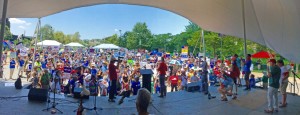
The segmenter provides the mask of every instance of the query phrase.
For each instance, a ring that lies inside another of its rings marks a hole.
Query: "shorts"
[[[251,73],[252,72],[245,72],[245,80],[248,80],[249,82],[249,77]]]
[[[281,94],[286,94],[286,90],[288,85],[288,82],[282,82],[282,84],[280,86],[280,90]]]

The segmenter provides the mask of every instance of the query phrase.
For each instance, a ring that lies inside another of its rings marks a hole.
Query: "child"
[[[154,86],[155,89],[155,93],[159,93],[160,92],[160,88],[159,81],[157,78]]]
[[[125,97],[129,97],[130,95],[130,87],[129,89],[130,85],[129,87],[130,83],[129,85],[129,80],[128,76],[123,76],[122,87],[121,94],[119,94],[123,97],[119,100],[119,105],[122,104]]]
[[[92,75],[91,80],[89,84],[90,97],[91,96],[98,96],[98,89],[97,88],[98,86],[96,82],[96,76]]]
[[[104,77],[104,78],[100,80],[100,89],[101,87],[100,95],[102,96],[106,96],[107,95],[107,91],[109,84],[108,86],[108,82],[107,77]]]
[[[137,95],[138,90],[141,88],[140,84],[139,77],[135,77],[135,79],[132,83],[132,87],[133,95]]]
[[[255,77],[252,73],[250,76],[250,81],[249,79],[250,85],[251,88],[255,88],[255,83],[256,85],[255,81]]]
[[[37,88],[39,84],[39,80],[37,72],[33,72],[32,76],[34,77],[31,79],[32,84],[32,88]]]

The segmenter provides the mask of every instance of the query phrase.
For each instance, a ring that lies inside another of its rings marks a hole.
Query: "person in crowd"
[[[107,101],[111,102],[115,102],[114,98],[115,90],[116,92],[117,78],[118,78],[117,75],[117,70],[119,67],[119,59],[116,67],[114,64],[116,59],[113,57],[112,57],[110,61],[109,68],[108,66],[109,72],[110,82],[111,80],[110,85],[109,96],[109,100]]]
[[[91,77],[91,81],[89,82],[89,86],[90,96],[98,96],[98,88],[97,90],[98,87],[96,79],[96,76],[92,75]]]
[[[132,82],[131,86],[133,94],[133,95],[137,95],[138,90],[141,88],[141,84],[139,80],[139,77],[135,77],[133,81]]]
[[[160,86],[159,79],[156,79],[155,84],[154,82],[154,86],[155,92],[156,94],[160,92],[161,88]]]
[[[37,58],[35,63],[34,64],[35,67],[37,67],[37,72],[40,73],[41,71],[41,64],[40,59]]]
[[[281,70],[279,66],[276,65],[276,61],[275,59],[271,59],[269,60],[270,66],[270,70],[268,70],[269,84],[267,98],[268,96],[268,108],[266,109],[265,110],[266,113],[272,113],[275,112],[273,111],[278,112],[279,105],[278,104],[278,89],[280,84],[279,83],[281,74]]]
[[[165,77],[167,69],[167,66],[165,62],[163,56],[161,59],[161,63],[159,65],[157,71],[158,69],[159,75],[159,80],[161,88],[160,94],[159,98],[160,96],[161,98],[166,96],[166,92]]]
[[[249,79],[250,86],[251,88],[255,88],[255,83],[256,85],[255,79],[255,75],[253,74],[250,75],[250,81]]]
[[[91,75],[96,76],[97,75],[97,71],[98,71],[96,67],[96,65],[97,64],[93,63],[91,65]]]
[[[230,75],[229,75],[233,80],[233,82],[235,86],[235,92],[233,98],[234,99],[238,98],[237,97],[238,87],[238,83],[237,82],[239,78],[240,74],[240,71],[237,65],[236,56],[233,56],[232,60],[232,64],[230,70]]]
[[[249,84],[249,79],[251,72],[250,68],[252,63],[251,58],[251,54],[248,54],[245,62],[243,71],[245,72],[245,78],[244,76],[246,84],[246,88],[243,90],[251,90],[250,83]]]
[[[208,65],[206,59],[206,58],[205,56],[202,62],[202,65],[201,65],[203,73],[203,76],[201,80],[202,82],[202,86],[203,92],[205,95],[208,94]]]
[[[26,61],[22,58],[20,58],[19,61],[19,68],[18,75],[23,75],[23,69],[25,62]]]
[[[14,58],[11,58],[10,63],[10,75],[9,79],[13,79],[13,75],[15,68],[16,64],[16,60],[15,62]]]
[[[237,54],[234,54],[235,59],[235,63],[239,70],[240,72],[241,70],[241,60],[238,56]],[[237,84],[240,88],[242,86],[241,83],[240,74],[237,78]]]
[[[26,71],[27,81],[29,80],[31,71],[32,71],[32,61],[29,61],[29,62],[26,67]]]
[[[278,60],[277,62],[278,68],[279,66],[281,70],[280,85],[280,91],[282,95],[282,101],[280,106],[278,106],[282,108],[287,106],[287,101],[286,103],[287,95],[286,91],[288,84],[289,71],[288,69],[284,64],[283,60]]]
[[[147,89],[143,88],[139,90],[138,93],[137,97],[136,98],[136,107],[138,114],[139,115],[149,115],[148,110],[148,106],[150,105],[151,101],[151,94]]]
[[[32,88],[39,88],[40,87],[39,80],[39,76],[37,72],[35,70],[32,74],[32,79],[31,80],[32,84]]]
[[[120,95],[121,97],[122,95],[121,99],[120,99],[118,104],[120,104],[118,105],[122,104],[125,97],[129,97],[131,92],[130,89],[130,85],[128,76],[126,74],[123,76],[122,85],[122,89]]]
[[[188,78],[186,75],[185,71],[182,71],[181,74],[181,90],[187,90],[187,86]]]
[[[173,73],[171,77],[170,75],[168,82],[169,80],[169,84],[171,84],[171,92],[173,92],[175,88],[175,91],[179,91],[178,90],[178,79],[179,79],[177,75],[175,74],[177,73]]]
[[[99,85],[100,83],[100,88],[101,88],[100,92],[100,96],[107,96],[107,92],[109,84],[108,83],[108,79],[106,75],[105,74],[102,80],[101,78]]]
[[[197,72],[194,72],[191,78],[190,82],[198,82],[199,80],[199,78],[197,76]]]
[[[232,78],[229,77],[228,74],[226,74],[225,70],[222,70],[221,75],[219,78],[220,80],[219,84],[220,82],[220,88],[219,86],[218,91],[221,95],[221,101],[228,101],[227,96],[231,96],[232,94],[233,82]]]
[[[41,72],[41,77],[40,82],[42,90],[43,89],[49,89],[49,87],[51,75],[48,71],[49,70],[43,70],[42,74]]]

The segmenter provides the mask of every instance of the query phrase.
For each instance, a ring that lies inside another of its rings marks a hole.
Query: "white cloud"
[[[18,26],[18,28],[22,29],[26,29],[25,28],[24,26]]]
[[[25,21],[17,18],[10,18],[9,20],[11,24],[16,24],[29,26],[32,24],[30,23]]]

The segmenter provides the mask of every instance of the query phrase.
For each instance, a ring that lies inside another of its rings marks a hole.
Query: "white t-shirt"
[[[286,66],[281,66],[283,67],[279,67],[281,68],[281,72],[280,83],[283,82],[288,82],[288,78],[283,81],[284,75],[284,73],[288,72],[288,68],[287,70]]]
[[[89,83],[91,79],[91,74],[88,73],[84,78],[84,86],[88,87],[89,85]]]

